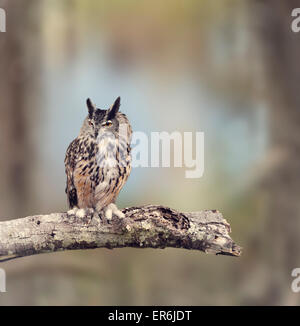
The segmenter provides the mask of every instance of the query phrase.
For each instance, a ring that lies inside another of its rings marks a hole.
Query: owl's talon
[[[76,217],[79,218],[84,218],[87,214],[87,212],[88,214],[87,209],[78,209],[76,213]]]
[[[105,218],[109,221],[112,219],[113,215],[114,215],[121,219],[125,217],[124,213],[120,210],[118,208],[115,204],[112,203],[110,204],[104,208],[104,214]]]
[[[110,209],[106,209],[105,214],[105,216],[107,220],[111,220],[112,218],[112,210]]]
[[[67,215],[76,215],[76,214],[78,210],[78,208],[74,207],[74,208],[68,211],[67,210]]]
[[[92,208],[80,208],[74,207],[74,208],[68,211],[67,210],[67,215],[70,216],[76,216],[78,218],[84,218],[89,216],[93,216],[94,214],[94,209]]]
[[[121,219],[125,218],[125,214],[120,210],[118,209],[113,213]]]

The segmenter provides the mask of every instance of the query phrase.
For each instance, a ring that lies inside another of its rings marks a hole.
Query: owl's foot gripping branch
[[[107,248],[111,249],[124,247],[147,248],[164,248],[168,247],[198,250],[208,253],[235,256],[241,256],[241,248],[228,236],[231,231],[229,224],[217,210],[206,210],[197,212],[185,213],[179,212],[167,207],[150,205],[148,206],[126,208],[122,210],[126,218],[114,217],[110,220],[100,216],[91,210],[87,210],[84,216],[67,213],[55,213],[47,215],[39,215],[0,222],[0,262],[16,258],[38,254],[67,250],[102,248]]]

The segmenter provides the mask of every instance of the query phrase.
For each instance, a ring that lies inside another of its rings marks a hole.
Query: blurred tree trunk
[[[300,298],[291,292],[291,270],[300,266],[300,242],[299,238],[300,224],[300,93],[299,89],[300,83],[300,70],[299,66],[300,50],[300,33],[294,33],[291,29],[291,23],[294,18],[290,16],[293,8],[299,7],[299,1],[271,0],[254,2],[254,14],[252,18],[258,25],[257,33],[261,41],[261,46],[267,78],[267,92],[270,108],[271,147],[276,148],[283,148],[287,153],[287,157],[280,165],[265,181],[264,185],[269,195],[269,212],[264,235],[268,246],[263,248],[264,254],[264,264],[268,268],[269,275],[266,281],[263,298],[261,304],[296,304]]]
[[[39,90],[35,89],[37,82],[37,73],[39,69],[38,65],[40,52],[38,51],[39,29],[38,23],[39,17],[38,12],[39,0],[11,0],[9,1],[0,1],[0,7],[6,10],[6,33],[0,33],[0,51],[1,55],[0,66],[0,141],[0,220],[10,215],[10,217],[23,215],[29,212],[28,205],[32,191],[30,184],[32,167],[34,162],[34,155],[32,147],[30,127],[30,121],[36,118],[37,108],[34,95]]]

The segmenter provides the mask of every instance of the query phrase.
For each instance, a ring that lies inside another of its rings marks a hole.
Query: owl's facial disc
[[[119,96],[108,110],[97,109],[90,99],[87,99],[88,116],[87,121],[90,129],[90,133],[97,137],[99,133],[106,132],[116,132],[118,129],[118,123],[117,114],[119,110],[120,106],[120,98]]]

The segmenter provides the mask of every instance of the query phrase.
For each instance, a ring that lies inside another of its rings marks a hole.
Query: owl
[[[96,108],[89,98],[87,101],[88,114],[84,121],[77,138],[73,140],[66,151],[65,162],[65,169],[67,177],[66,188],[66,192],[69,206],[72,211],[80,212],[84,216],[85,209],[94,209],[110,220],[114,214],[121,218],[125,215],[119,210],[115,204],[116,199],[120,191],[129,177],[131,170],[131,141],[132,129],[127,116],[119,111],[120,105],[120,98],[119,96],[108,110]]]

